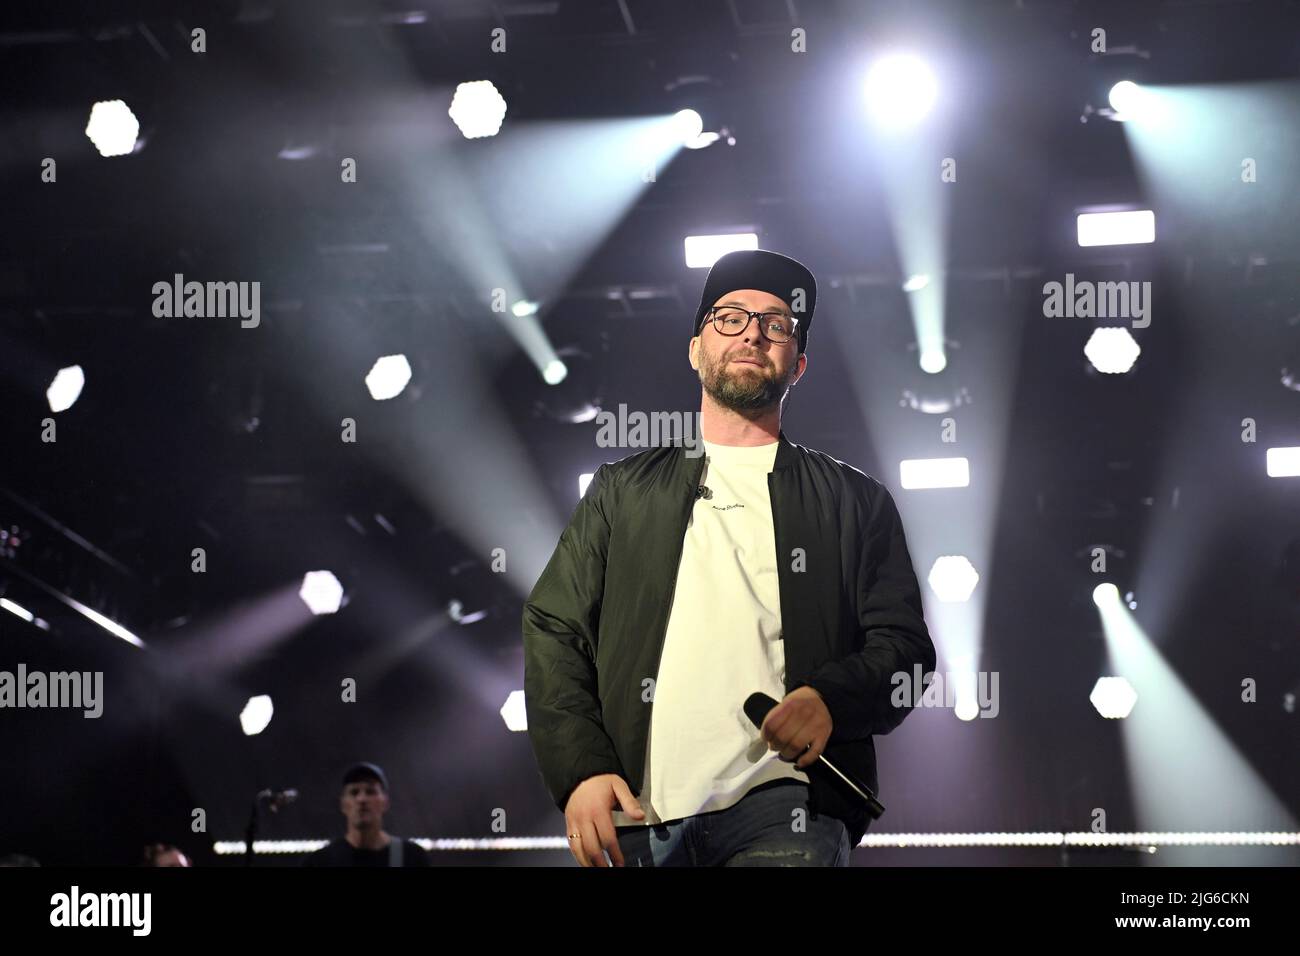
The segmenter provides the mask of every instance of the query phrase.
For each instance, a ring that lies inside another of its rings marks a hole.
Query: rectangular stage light
[[[1146,243],[1155,242],[1155,222],[1153,210],[1127,210],[1122,211],[1106,211],[1080,212],[1077,216],[1077,229],[1078,245],[1083,247]]]
[[[1266,469],[1269,477],[1300,477],[1300,447],[1278,447],[1266,449]]]
[[[758,248],[758,238],[755,232],[746,233],[688,236],[684,242],[686,265],[690,268],[709,268],[723,255],[729,252],[739,250],[752,250]]]
[[[969,483],[969,463],[966,457],[950,458],[902,460],[900,464],[900,479],[902,487],[909,490],[922,489],[967,487]]]
[[[5,598],[0,598],[0,607],[12,613],[30,623],[34,621],[34,615],[22,606]]]

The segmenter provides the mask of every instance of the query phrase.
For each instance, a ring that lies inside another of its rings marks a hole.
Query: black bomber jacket
[[[640,795],[653,701],[647,679],[657,677],[686,530],[705,462],[703,453],[691,458],[682,444],[647,450],[599,467],[523,608],[523,626],[527,728],[545,786],[562,812],[574,787],[593,774],[617,773]],[[783,430],[768,483],[774,523],[787,693],[805,684],[819,691],[834,722],[825,755],[840,768],[878,790],[873,735],[890,733],[908,715],[911,704],[892,705],[893,674],[934,671],[937,657],[923,617],[921,597],[897,508],[888,490],[878,480],[826,454],[789,442]],[[856,846],[871,822],[864,806],[835,776],[816,763],[808,768],[811,811],[843,819]]]

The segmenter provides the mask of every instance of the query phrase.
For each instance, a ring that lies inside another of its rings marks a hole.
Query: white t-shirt
[[[640,805],[647,817],[639,821],[618,810],[613,815],[615,826],[665,822],[733,806],[752,788],[775,779],[792,778],[807,783],[809,777],[769,749],[743,710],[744,701],[757,690],[779,701],[784,698],[785,659],[782,635],[774,527],[767,481],[779,443],[751,447],[725,446],[703,441],[706,459],[702,482],[713,494],[695,501],[686,533],[654,696]]]

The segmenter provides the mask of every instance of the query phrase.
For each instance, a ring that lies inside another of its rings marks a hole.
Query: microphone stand
[[[258,825],[258,810],[261,797],[260,792],[253,801],[247,826],[245,832],[245,841],[246,847],[244,857],[244,866],[249,867],[253,866],[254,848],[254,842]]]
[[[245,842],[246,846],[243,866],[248,867],[253,866],[254,850],[254,843],[259,823],[259,810],[262,800],[273,797],[271,789],[263,789],[256,794],[251,807],[249,819],[245,832]]]

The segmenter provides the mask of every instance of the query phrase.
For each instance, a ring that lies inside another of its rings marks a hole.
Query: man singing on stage
[[[806,348],[816,300],[816,282],[805,265],[772,251],[752,250],[723,255],[709,272],[689,343],[689,361],[700,376],[702,457],[679,444],[646,451],[599,466],[523,609],[527,727],[544,783],[566,819],[569,847],[582,866],[627,865],[844,865],[869,824],[868,805],[817,758],[876,789],[874,735],[891,732],[911,709],[891,704],[892,675],[933,672],[936,660],[898,510],[884,485],[849,465],[788,440],[780,426],[784,398],[807,370]],[[755,728],[743,706],[756,691],[781,702]]]

